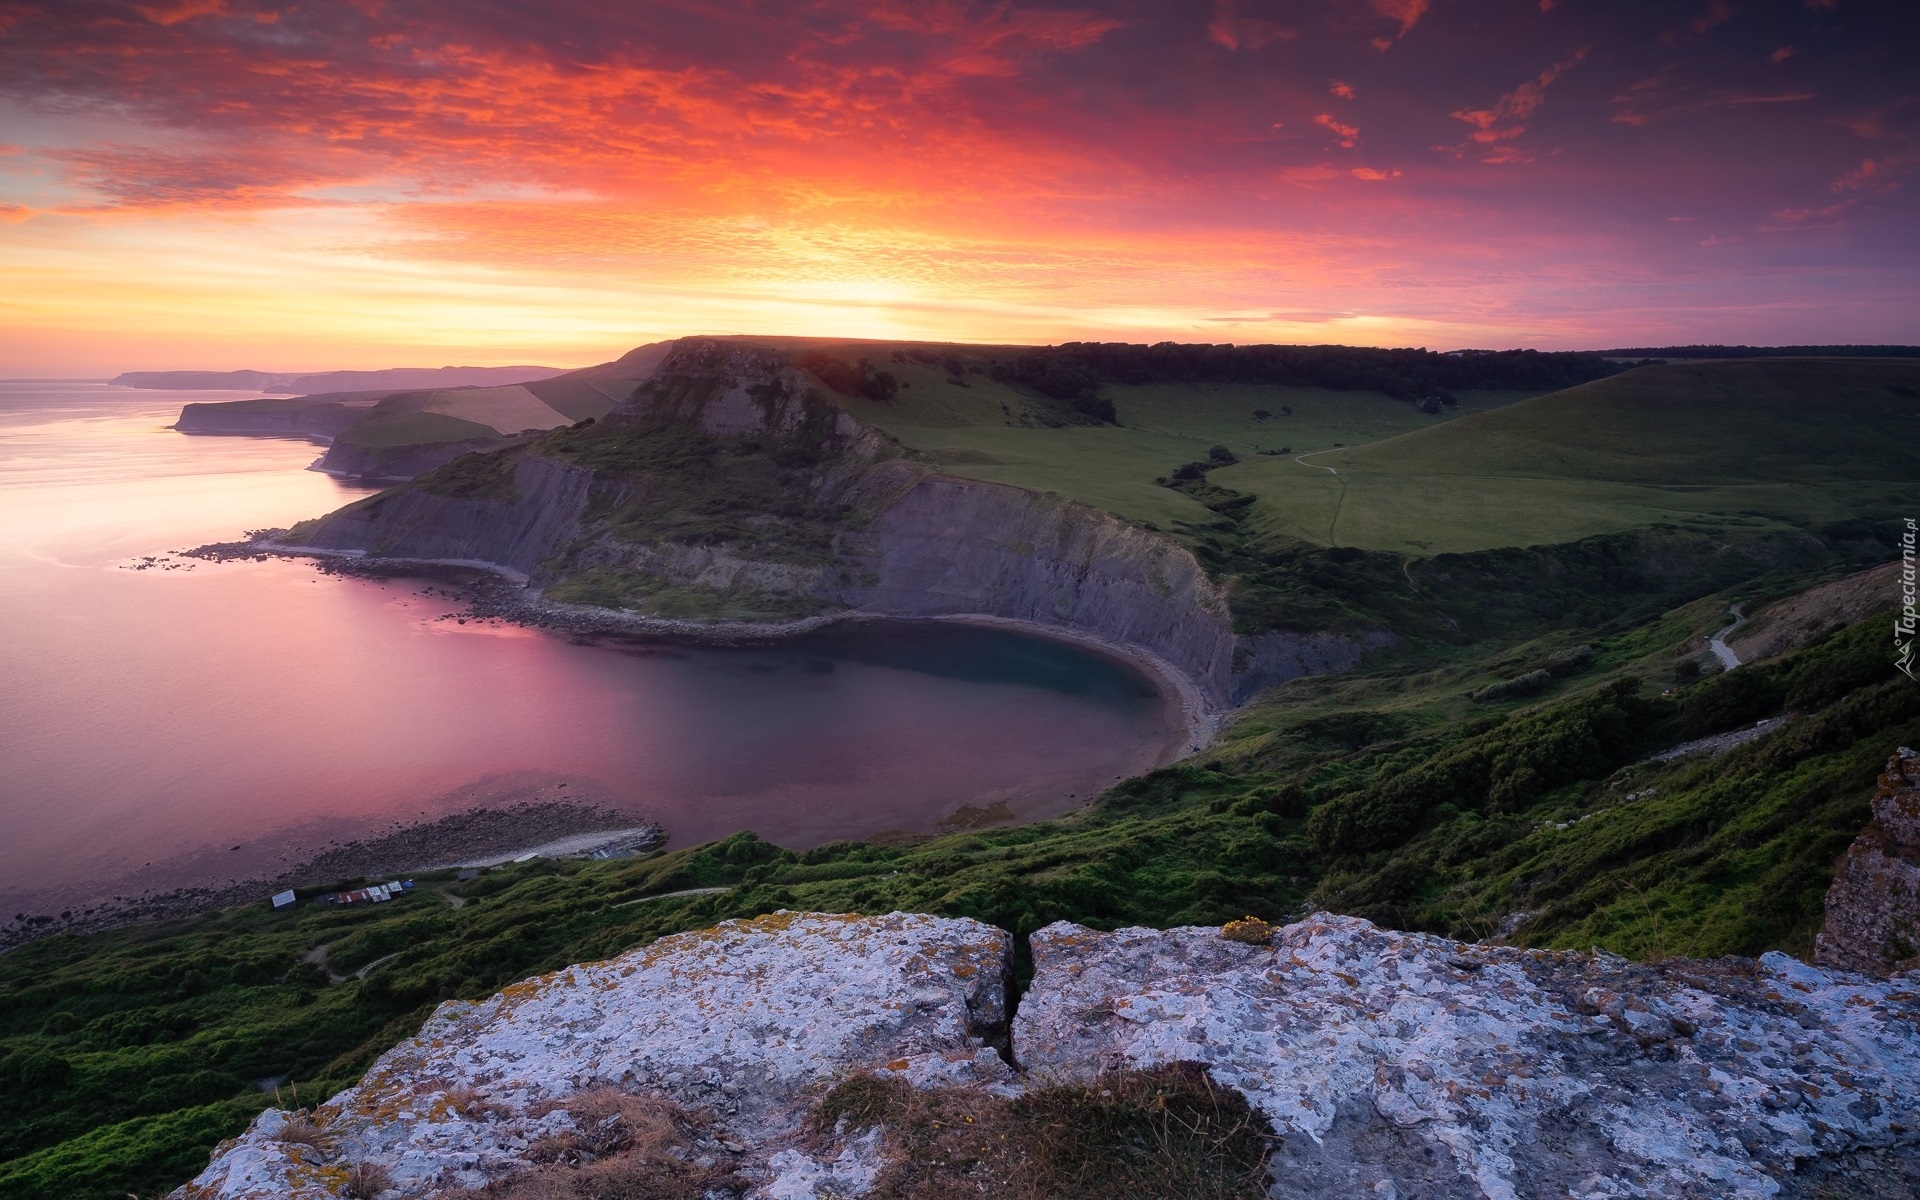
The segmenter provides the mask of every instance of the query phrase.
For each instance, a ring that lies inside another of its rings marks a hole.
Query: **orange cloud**
[[[1525,121],[1545,103],[1545,91],[1561,74],[1587,57],[1589,49],[1581,48],[1565,59],[1547,68],[1534,78],[1505,94],[1493,105],[1485,109],[1456,110],[1450,115],[1474,128],[1469,137],[1472,142],[1489,145],[1518,137],[1526,131]],[[1508,153],[1497,161],[1516,161],[1515,157]]]
[[[1361,133],[1357,126],[1341,122],[1328,113],[1320,113],[1313,118],[1314,123],[1327,129],[1335,135],[1340,145],[1346,148],[1354,148]]]
[[[1334,96],[1344,99],[1351,100],[1355,98],[1356,93],[1352,86],[1344,82],[1336,80],[1331,85],[1329,90]]]

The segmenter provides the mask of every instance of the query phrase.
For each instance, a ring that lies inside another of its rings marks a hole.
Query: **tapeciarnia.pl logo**
[[[1902,570],[1900,576],[1901,608],[1895,620],[1894,639],[1896,653],[1895,666],[1910,679],[1914,679],[1914,645],[1917,621],[1916,606],[1916,553],[1917,526],[1915,518],[1906,518],[1902,535]]]

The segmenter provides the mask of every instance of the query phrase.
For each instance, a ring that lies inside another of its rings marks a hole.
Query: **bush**
[[[1539,669],[1515,678],[1487,685],[1471,693],[1471,699],[1477,702],[1490,702],[1504,699],[1537,695],[1546,690],[1554,678],[1553,672],[1546,669]]]

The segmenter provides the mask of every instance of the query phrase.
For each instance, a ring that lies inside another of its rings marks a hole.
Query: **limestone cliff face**
[[[485,561],[509,567],[543,585],[590,570],[647,578],[666,586],[789,595],[829,610],[907,617],[982,615],[1051,625],[1149,652],[1187,678],[1209,706],[1222,709],[1286,678],[1346,669],[1388,636],[1273,633],[1236,639],[1224,590],[1181,544],[1085,505],[1015,487],[943,476],[834,404],[786,358],[758,347],[719,339],[683,339],[645,382],[606,419],[605,429],[636,439],[671,438],[676,430],[693,430],[763,456],[755,470],[784,472],[785,501],[837,515],[804,554],[782,543],[780,530],[743,521],[730,535],[654,536],[615,515],[628,502],[655,503],[655,493],[695,489],[706,480],[588,469],[537,443],[514,465],[510,486],[451,496],[430,477],[336,513],[300,539],[305,545],[385,557]]]
[[[1287,927],[1093,930],[1060,922],[1031,936],[1035,975],[1007,1030],[1013,938],[973,920],[896,913],[878,917],[783,912],[669,937],[605,962],[577,966],[512,986],[486,1001],[443,1003],[417,1035],[382,1056],[359,1083],[295,1122],[276,1108],[226,1144],[175,1200],[308,1200],[370,1193],[386,1200],[451,1195],[541,1169],[548,1195],[577,1195],[550,1148],[580,1146],[584,1173],[597,1153],[621,1153],[602,1113],[622,1096],[699,1115],[702,1131],[681,1164],[723,1163],[728,1195],[765,1200],[863,1197],[918,1144],[894,1129],[819,1118],[821,1099],[838,1080],[870,1078],[985,1104],[1104,1073],[1192,1062],[1244,1098],[1274,1136],[1269,1195],[1320,1200],[1414,1196],[1469,1200],[1909,1195],[1920,1179],[1920,998],[1911,986],[1809,967],[1786,957],[1638,965],[1610,956],[1473,946],[1321,913]]]
[[[419,487],[394,488],[336,511],[299,540],[305,545],[328,550],[360,552],[374,557],[492,563],[531,577],[543,561],[562,550],[581,534],[583,513],[597,486],[592,471],[526,454],[513,463],[505,494],[447,496]]]
[[[1225,596],[1185,548],[1091,508],[1017,488],[928,473],[879,514],[866,533],[859,560],[862,576],[872,582],[834,592],[835,598],[861,611],[899,615],[984,614],[1083,630],[1149,650],[1196,681],[1216,705],[1226,700],[1234,641]]]
[[[1843,856],[1826,899],[1824,926],[1816,941],[1816,961],[1825,966],[1880,975],[1920,967],[1920,754],[1903,746],[1888,762],[1872,802],[1873,820]]]

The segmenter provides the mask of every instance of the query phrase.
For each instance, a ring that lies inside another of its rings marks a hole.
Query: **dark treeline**
[[[1626,348],[1597,351],[1598,354],[1617,357],[1685,359],[1712,358],[1796,357],[1920,357],[1920,346],[1900,345],[1821,345],[1760,347],[1741,345],[1696,345],[1683,346]]]
[[[1340,346],[1220,345],[1163,342],[1151,345],[1119,343],[1071,343],[1035,349],[993,363],[992,373],[1002,380],[1022,384],[1051,397],[1085,406],[1112,407],[1096,397],[1099,385],[1174,382],[1240,383],[1375,391],[1415,403],[1452,404],[1452,391],[1471,389],[1555,390],[1604,377],[1628,368],[1596,353],[1523,350],[1434,352],[1423,349],[1384,349]]]

